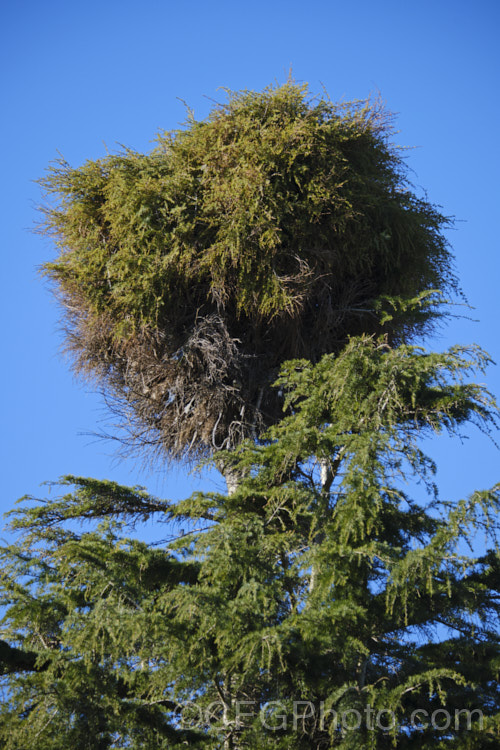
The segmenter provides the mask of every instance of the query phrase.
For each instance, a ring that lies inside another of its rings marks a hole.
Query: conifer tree
[[[425,432],[455,431],[469,420],[486,429],[495,421],[494,401],[484,388],[467,382],[469,374],[487,363],[482,351],[456,348],[438,355],[406,344],[391,348],[386,339],[366,335],[353,338],[338,356],[326,355],[315,365],[300,359],[284,365],[277,386],[283,389],[289,414],[257,442],[246,441],[232,457],[243,478],[233,494],[199,493],[176,505],[161,501],[136,488],[127,489],[110,482],[68,477],[61,483],[74,488],[51,501],[27,501],[11,514],[13,529],[23,533],[20,542],[3,550],[2,583],[7,610],[3,623],[2,660],[6,697],[0,720],[0,737],[6,750],[45,748],[231,748],[235,750],[269,748],[497,748],[500,728],[498,674],[500,659],[498,635],[499,559],[495,540],[500,485],[452,503],[440,499],[433,485],[433,463],[421,449]],[[153,516],[157,518],[162,544],[150,545],[126,537],[125,526]],[[464,554],[463,546],[477,530],[491,539],[491,547],[481,555]],[[430,500],[420,505],[404,485],[410,476],[424,483]],[[101,523],[87,531],[75,531],[74,521]]]
[[[490,361],[481,349],[456,347],[439,354],[420,347],[414,341],[441,317],[438,290],[457,291],[441,212],[411,191],[399,151],[389,143],[390,121],[378,106],[309,100],[306,88],[291,83],[264,91],[233,94],[202,123],[190,118],[184,130],[160,135],[157,149],[147,156],[129,151],[74,168],[61,161],[43,183],[57,203],[46,208],[47,224],[60,248],[60,257],[44,266],[62,301],[76,369],[99,380],[111,404],[131,418],[131,441],[173,458],[199,456],[226,472],[228,494],[199,492],[177,504],[155,498],[143,489],[90,478],[64,476],[49,500],[26,497],[8,518],[17,541],[0,548],[3,613],[0,632],[0,741],[5,750],[155,750],[190,747],[211,750],[384,750],[474,750],[499,746],[499,628],[500,564],[497,540],[500,484],[460,499],[441,498],[434,483],[435,467],[422,442],[427,434],[458,431],[469,422],[490,433],[498,426],[495,398],[472,380]],[[129,530],[153,517],[159,541],[147,545]],[[483,552],[474,554],[476,534],[488,542]]]

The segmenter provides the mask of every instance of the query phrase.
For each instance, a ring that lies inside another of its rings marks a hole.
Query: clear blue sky
[[[184,99],[201,119],[210,111],[210,98],[222,99],[219,87],[261,89],[273,81],[284,82],[291,66],[296,80],[308,81],[313,92],[325,87],[333,99],[364,98],[377,91],[397,115],[398,144],[417,147],[407,154],[416,185],[424,187],[430,199],[459,220],[449,237],[456,254],[458,274],[479,323],[456,320],[433,345],[440,348],[453,343],[479,342],[499,363],[498,300],[500,265],[498,248],[499,156],[499,63],[500,7],[495,0],[426,0],[416,3],[361,0],[357,2],[273,0],[245,3],[197,0],[178,2],[111,0],[76,2],[21,0],[4,4],[0,14],[0,47],[2,76],[2,264],[3,268],[1,393],[3,478],[0,510],[6,510],[24,493],[40,493],[39,483],[67,472],[146,485],[153,493],[166,497],[183,497],[200,482],[196,478],[186,481],[184,470],[160,467],[148,474],[132,463],[115,463],[112,446],[81,435],[96,430],[105,413],[99,398],[74,381],[60,352],[57,308],[35,268],[54,254],[49,240],[31,233],[41,195],[34,182],[59,152],[74,166],[101,156],[118,143],[148,151],[157,130],[175,128],[184,119]],[[500,480],[500,454],[482,435],[474,434],[466,441],[432,443],[432,451],[442,466],[438,478],[444,496],[459,497]],[[486,380],[493,391],[500,395],[500,367],[490,369]]]

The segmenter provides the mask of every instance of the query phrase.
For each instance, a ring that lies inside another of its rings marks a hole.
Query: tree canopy
[[[500,734],[499,533],[500,483],[457,500],[441,497],[435,483],[436,466],[424,449],[424,437],[445,432],[457,434],[471,423],[490,435],[499,427],[496,399],[475,380],[490,360],[476,345],[434,352],[417,345],[416,337],[434,325],[441,315],[438,293],[458,291],[443,231],[448,221],[435,207],[412,192],[400,151],[390,143],[390,118],[378,105],[310,99],[306,88],[291,82],[260,92],[234,92],[201,123],[190,117],[183,130],[161,134],[151,155],[127,151],[73,168],[60,161],[42,183],[56,202],[46,208],[46,231],[52,232],[61,254],[44,267],[61,299],[76,368],[100,382],[113,408],[126,412],[131,442],[172,457],[199,456],[225,472],[229,492],[198,492],[176,504],[109,480],[64,476],[47,499],[26,497],[8,515],[14,541],[0,548],[0,586],[3,608],[0,624],[0,741],[5,750],[153,750],[190,748],[222,750],[495,750]],[[159,539],[148,544],[132,531],[154,518]]]
[[[487,430],[495,420],[495,403],[486,390],[463,379],[488,361],[480,350],[455,348],[440,355],[407,345],[391,348],[384,339],[366,336],[353,338],[339,356],[325,355],[316,366],[301,359],[285,364],[278,383],[292,412],[256,443],[248,440],[236,452],[243,479],[233,494],[198,493],[178,504],[161,501],[136,488],[123,488],[112,482],[69,477],[62,481],[63,495],[42,502],[29,497],[11,516],[12,528],[23,534],[20,542],[3,549],[1,581],[7,606],[0,657],[8,693],[0,718],[0,737],[5,750],[49,748],[232,748],[236,750],[335,748],[464,749],[497,747],[500,728],[498,610],[500,571],[496,542],[500,485],[454,503],[440,501],[433,483],[433,462],[422,452],[421,439],[426,432],[456,431],[470,419]],[[126,536],[126,526],[154,516],[162,543],[149,545]],[[491,549],[477,556],[463,553],[474,529],[491,540]],[[424,484],[428,500],[418,503],[407,488],[410,477]],[[101,522],[79,532],[67,521]]]
[[[216,105],[207,120],[197,121],[190,115],[183,129],[159,134],[156,148],[147,155],[128,150],[74,168],[63,161],[55,163],[42,183],[49,198],[44,229],[52,234],[61,254],[44,266],[64,306],[68,343],[77,371],[98,380],[114,409],[123,415],[131,444],[154,446],[170,457],[205,455],[219,448],[231,448],[282,418],[281,393],[271,387],[283,362],[299,356],[317,362],[323,354],[339,351],[351,335],[379,331],[379,311],[395,297],[410,299],[423,292],[456,290],[450,252],[442,231],[449,222],[438,209],[412,190],[402,151],[391,143],[391,117],[378,102],[332,103],[326,96],[314,100],[305,86],[290,82],[260,92],[227,92],[227,103]],[[421,331],[434,319],[436,308],[427,307],[424,313],[400,312],[387,332],[394,342]]]

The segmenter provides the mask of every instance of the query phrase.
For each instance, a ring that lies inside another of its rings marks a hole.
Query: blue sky
[[[389,109],[397,113],[395,142],[414,149],[407,153],[415,185],[458,221],[448,237],[455,250],[458,274],[478,322],[456,319],[431,345],[442,348],[453,343],[479,342],[500,363],[498,323],[499,254],[498,250],[499,152],[499,59],[500,7],[495,0],[424,0],[418,3],[361,0],[351,3],[333,1],[201,2],[89,0],[85,3],[20,1],[4,4],[0,14],[0,52],[3,75],[2,162],[2,262],[3,266],[1,383],[3,476],[0,511],[8,510],[22,493],[43,493],[39,483],[69,473],[115,479],[121,483],[146,485],[152,493],[171,498],[182,497],[201,484],[212,489],[221,485],[217,478],[186,478],[185,468],[158,466],[147,472],[132,462],[116,463],[113,446],[88,437],[106,417],[100,398],[74,380],[61,353],[57,308],[36,268],[54,254],[49,240],[33,233],[41,193],[33,181],[42,176],[47,165],[61,153],[73,166],[101,156],[118,143],[139,150],[149,150],[158,129],[175,129],[184,118],[184,99],[200,119],[207,115],[214,99],[223,99],[220,87],[257,89],[285,80],[291,66],[295,79],[308,82],[315,93],[326,87],[332,99],[356,99],[379,93]],[[443,496],[457,498],[500,480],[500,453],[482,434],[471,433],[465,441],[434,440],[430,449],[441,465],[438,480]],[[500,396],[500,367],[490,367],[486,383]]]

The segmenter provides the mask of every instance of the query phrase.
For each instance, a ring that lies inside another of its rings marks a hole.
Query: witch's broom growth
[[[412,297],[431,289],[449,290],[455,286],[447,244],[441,232],[448,221],[434,206],[414,195],[406,179],[407,169],[399,150],[390,143],[391,117],[377,104],[354,103],[338,106],[325,99],[310,100],[306,87],[291,82],[262,92],[228,93],[227,103],[216,107],[205,122],[189,118],[184,130],[162,133],[150,155],[127,151],[73,168],[64,162],[55,163],[42,183],[53,203],[46,208],[45,230],[53,235],[61,254],[44,268],[61,298],[67,326],[67,342],[78,372],[97,380],[127,427],[130,445],[157,449],[170,457],[199,456],[219,448],[230,449],[281,417],[282,396],[270,387],[284,361],[298,357],[315,362],[325,353],[339,351],[350,334],[378,332],[377,306],[382,297]],[[414,311],[394,317],[390,335],[394,341],[423,329],[433,318],[433,307],[419,317]]]

